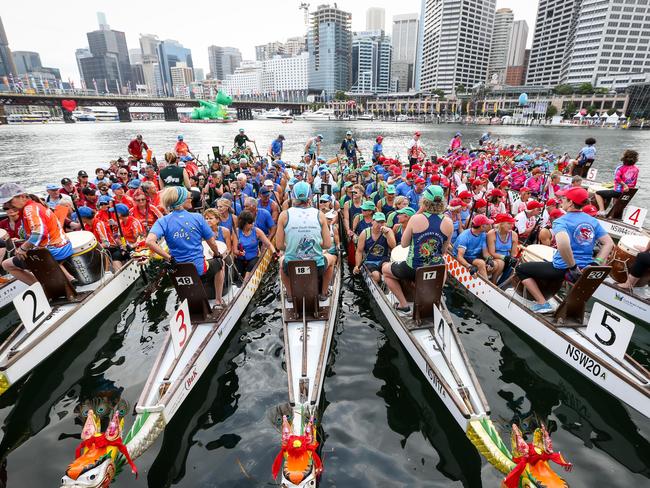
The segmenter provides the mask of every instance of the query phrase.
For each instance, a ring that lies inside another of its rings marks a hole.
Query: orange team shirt
[[[143,182],[150,182],[154,183],[155,187],[157,191],[160,191],[160,185],[159,178],[157,177],[152,178],[144,177],[142,179]]]
[[[175,153],[176,153],[178,157],[186,156],[189,152],[189,148],[187,144],[183,141],[178,141],[175,146]]]
[[[137,206],[134,206],[131,210],[131,215],[140,222],[145,229],[150,229],[156,221],[158,219],[162,217],[162,212],[154,205],[148,205],[148,211],[141,212]]]
[[[34,201],[29,201],[22,210],[23,227],[30,242],[38,247],[43,247],[47,246],[60,248],[69,242],[56,215],[48,208]]]
[[[122,232],[126,241],[130,244],[134,244],[140,240],[144,237],[145,233],[142,225],[139,220],[132,216],[128,216],[126,221],[122,220],[120,221]]]
[[[117,243],[108,223],[101,219],[97,216],[93,219],[92,226],[92,231],[95,236],[102,247],[113,247],[117,245]]]
[[[121,203],[126,205],[130,209],[134,206],[134,202],[131,197],[128,196],[128,195],[124,195],[120,198],[119,199],[116,195],[114,198],[115,204]]]
[[[188,174],[188,178],[194,176],[198,174],[198,166],[193,162],[188,161],[186,164],[185,169]]]

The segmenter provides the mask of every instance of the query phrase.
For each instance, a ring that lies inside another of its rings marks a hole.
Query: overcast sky
[[[305,33],[304,19],[299,0],[241,0],[234,2],[199,0],[184,2],[169,2],[157,0],[67,0],[60,2],[33,0],[27,3],[4,0],[0,4],[0,13],[12,50],[39,51],[44,66],[60,68],[64,79],[71,78],[78,85],[79,77],[75,57],[75,49],[87,46],[86,32],[98,29],[96,11],[104,11],[111,28],[125,32],[129,49],[139,47],[139,33],[157,34],[160,39],[175,39],[191,49],[195,67],[208,71],[207,47],[212,44],[239,47],[245,59],[255,59],[254,46]],[[353,30],[365,30],[365,10],[372,6],[385,8],[388,34],[393,14],[420,12],[421,0],[346,0],[337,2],[338,7],[352,12]],[[497,7],[509,7],[514,11],[515,19],[525,19],[529,25],[529,46],[532,39],[538,0],[497,0]],[[328,0],[311,1],[312,8]]]

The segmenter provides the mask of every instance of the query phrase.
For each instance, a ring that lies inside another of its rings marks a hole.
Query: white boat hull
[[[132,260],[114,275],[109,272],[97,282],[90,285],[92,293],[81,302],[69,303],[55,307],[49,317],[29,334],[21,324],[0,347],[0,393],[4,392],[13,384],[21,379],[63,345],[132,285],[140,276],[140,265]]]
[[[0,288],[0,309],[12,303],[13,299],[15,298],[27,288],[27,286],[24,282],[14,279]]]
[[[625,235],[647,235],[647,233],[644,229],[638,228],[620,221],[601,218],[597,218],[602,227],[615,239],[619,239]]]
[[[540,315],[530,313],[526,307],[490,283],[479,277],[470,275],[469,271],[452,256],[445,255],[449,276],[497,313],[525,333],[592,382],[646,416],[650,418],[650,383],[646,374],[634,370],[630,364],[620,365],[585,336],[581,328],[564,328],[556,327]]]
[[[613,280],[609,278],[599,286],[593,294],[593,298],[606,304],[628,315],[647,323],[650,323],[650,298],[646,293],[645,297],[638,294],[632,294],[619,288],[613,284]]]

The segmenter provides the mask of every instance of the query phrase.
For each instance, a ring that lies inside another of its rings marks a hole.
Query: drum
[[[394,262],[403,262],[407,260],[409,249],[408,247],[403,247],[400,245],[398,245],[392,249],[390,259],[391,263]]]
[[[553,260],[553,256],[556,250],[555,248],[548,246],[538,244],[534,244],[528,246],[523,250],[521,259],[519,260],[523,263],[532,262],[540,262],[545,261],[549,262]]]
[[[610,273],[611,277],[617,282],[622,283],[626,281],[628,276],[627,271],[634,261],[639,252],[637,247],[645,248],[650,240],[650,237],[639,235],[623,235],[619,241],[615,249],[613,259],[611,263],[612,269]],[[648,277],[645,276],[641,278],[640,282],[646,282]]]
[[[95,282],[102,278],[104,271],[102,256],[100,249],[93,233],[86,231],[68,232],[66,235],[70,241],[73,248],[73,255],[64,261],[64,265],[69,272],[76,278],[79,284],[84,285],[90,284]]]
[[[206,241],[202,241],[203,250],[204,258],[207,260],[214,258],[214,253],[208,245]],[[219,252],[224,257],[227,252],[227,246],[223,241],[216,241]]]
[[[0,240],[5,240],[5,241],[9,239],[9,235],[7,231],[4,229],[0,229]]]

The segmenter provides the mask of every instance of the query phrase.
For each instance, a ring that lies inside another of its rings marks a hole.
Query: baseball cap
[[[417,164],[413,165],[412,168],[411,168],[413,172],[417,172],[422,170],[422,167],[420,165]]]
[[[463,199],[472,198],[472,193],[466,190],[463,191],[462,191],[458,194],[458,198]]]
[[[369,164],[366,164],[361,167],[361,171],[370,171],[372,168],[373,167]]]
[[[417,177],[414,181],[414,183],[419,184],[425,183],[426,182],[423,178],[419,177]]]
[[[133,189],[139,188],[141,184],[141,181],[138,179],[134,179],[128,182],[128,188]]]
[[[61,180],[61,184],[62,186],[73,183],[71,179],[66,177]]]
[[[78,177],[88,177],[88,175],[86,171],[82,170],[81,169],[78,173]]]
[[[349,131],[349,129],[346,133],[346,135],[352,135],[352,131]]]
[[[547,206],[553,206],[558,204],[559,203],[556,199],[552,198],[551,198],[546,201]]]
[[[476,215],[472,220],[472,226],[476,227],[484,225],[491,225],[495,222],[493,220],[489,219],[484,215],[480,214],[482,215]]]
[[[504,214],[499,214],[495,217],[494,221],[496,224],[505,223],[513,223],[516,221],[515,220],[511,215],[503,213]]]
[[[259,194],[262,195],[266,195],[270,194],[270,190],[266,187],[264,185],[261,189],[260,187]]]
[[[328,194],[322,194],[319,200],[322,202],[330,202],[331,200],[331,196]]]
[[[561,209],[557,208],[555,209],[554,209],[550,212],[549,217],[552,219],[556,219],[561,217],[566,213]]]
[[[343,184],[343,188],[347,188],[352,186],[353,184],[352,182],[348,181],[347,181]]]
[[[123,188],[123,185],[120,183],[113,183],[111,186],[111,190],[115,190]]]
[[[98,203],[99,205],[104,204],[110,204],[111,200],[111,197],[107,195],[103,195],[98,198]]]
[[[521,193],[526,192],[531,192],[530,188],[523,186],[525,187],[520,188],[519,192]]]
[[[93,210],[90,208],[86,206],[79,206],[77,209],[82,219],[83,218],[92,218],[93,216]]]
[[[311,189],[309,184],[303,181],[300,181],[295,184],[293,188],[293,198],[294,198],[300,201],[308,201]]]
[[[129,214],[129,209],[127,205],[120,203],[119,203],[114,206],[114,208],[109,209],[109,212],[112,212],[117,211],[118,216],[125,216]]]
[[[239,132],[244,132],[245,130],[243,128],[239,128]]]
[[[584,188],[578,187],[574,187],[567,190],[564,190],[557,192],[557,195],[562,196],[577,204],[584,204],[588,200],[589,196],[588,192]]]
[[[365,200],[367,201],[364,201],[361,207],[362,211],[366,211],[375,210],[375,204],[371,201],[369,200]]]
[[[593,205],[587,205],[582,208],[582,210],[583,212],[593,217],[598,213],[598,209]]]
[[[487,207],[487,202],[485,199],[481,198],[479,199],[477,199],[474,203],[474,207],[475,209],[480,208]]]
[[[406,179],[413,179],[417,176],[412,172],[408,172],[406,175]]]
[[[408,206],[396,211],[397,214],[405,214],[409,216],[411,216],[415,215],[415,210],[412,208]]]
[[[248,161],[249,160],[245,157],[241,157],[239,160],[239,163],[247,163]]]
[[[497,188],[495,188],[490,192],[490,196],[497,196],[501,197],[505,196],[505,193],[501,190]]]
[[[510,186],[510,184],[509,180],[505,179],[499,185],[500,188],[505,188],[509,186]]]
[[[468,204],[458,198],[454,198],[449,202],[449,206],[452,207],[460,207],[458,206],[466,207],[467,205]]]
[[[318,138],[322,140],[324,139],[322,134],[318,134],[317,137]]]
[[[396,193],[396,189],[394,185],[387,185],[385,191],[388,194],[394,194]]]
[[[420,136],[422,134],[418,131],[417,131],[413,134],[416,136]]]
[[[17,184],[12,182],[8,182],[0,185],[0,205],[10,201],[13,197],[24,194],[26,193],[23,187]]]
[[[273,188],[274,186],[273,180],[267,179],[265,180],[264,180],[263,184],[265,187],[269,187]]]
[[[527,210],[532,210],[540,208],[543,208],[544,206],[542,203],[535,200],[532,200],[528,202],[526,206],[527,208]]]
[[[62,187],[60,185],[54,184],[47,184],[46,186],[46,190],[51,191],[56,190],[58,190]]]
[[[177,138],[179,140],[183,140],[183,135],[181,134],[182,135],[178,135]]]
[[[372,219],[375,221],[381,221],[385,222],[386,221],[386,217],[384,213],[382,212],[375,212]]]
[[[435,201],[437,197],[442,200],[444,197],[444,191],[441,186],[435,185],[429,185],[423,192],[423,198],[424,198],[430,201]]]

